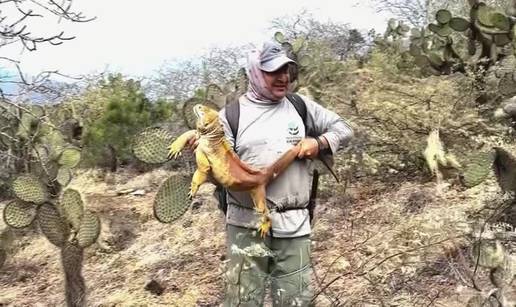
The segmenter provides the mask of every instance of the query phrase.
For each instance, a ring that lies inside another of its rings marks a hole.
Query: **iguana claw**
[[[181,152],[185,147],[190,139],[194,138],[196,135],[196,131],[194,130],[189,130],[178,137],[168,148],[169,152],[168,153],[168,158],[170,159],[174,158],[174,159],[181,155]]]
[[[269,217],[267,216],[263,216],[261,220],[261,223],[258,229],[259,233],[260,231],[260,236],[263,238],[265,238],[269,231],[271,227],[271,222]]]
[[[180,148],[177,143],[173,142],[168,148],[169,152],[168,153],[168,158],[171,159],[175,159],[179,156],[181,155],[181,150],[184,148]]]

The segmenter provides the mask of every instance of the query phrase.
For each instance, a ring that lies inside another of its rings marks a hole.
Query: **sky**
[[[105,70],[121,72],[131,76],[151,75],[165,62],[194,57],[203,53],[211,47],[237,46],[252,43],[256,45],[272,37],[273,31],[269,29],[273,18],[297,13],[304,9],[310,12],[321,21],[329,20],[348,23],[353,27],[365,30],[374,29],[384,32],[388,16],[374,12],[368,1],[346,0],[266,0],[254,1],[220,0],[216,1],[200,0],[173,1],[155,0],[136,1],[121,0],[74,0],[73,7],[96,20],[86,23],[77,23],[57,22],[56,18],[48,18],[34,23],[33,30],[38,33],[58,33],[62,30],[76,38],[57,46],[40,45],[35,52],[23,51],[18,43],[1,49],[1,56],[8,56],[20,60],[25,73],[34,74],[42,70],[57,69],[62,73],[76,75],[100,72]]]

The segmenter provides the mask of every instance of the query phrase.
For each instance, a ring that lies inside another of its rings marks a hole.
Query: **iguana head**
[[[219,120],[218,112],[204,105],[198,104],[194,106],[193,111],[197,118],[196,127],[198,132],[202,135],[223,135],[224,133],[222,126]]]

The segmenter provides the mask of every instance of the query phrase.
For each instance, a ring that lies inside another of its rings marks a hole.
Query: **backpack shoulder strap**
[[[286,95],[287,99],[291,102],[302,119],[305,127],[306,129],[307,113],[307,109],[306,104],[302,98],[297,94],[293,93],[290,93]]]
[[[306,132],[305,132],[307,136],[315,136],[312,132],[308,130],[307,123],[307,107],[305,101],[298,95],[293,93],[291,94],[287,94],[287,99],[291,102],[302,119]],[[309,199],[307,207],[309,214],[309,221],[313,226],[313,222],[316,204],[318,186],[319,178],[319,171],[315,168],[313,169],[312,184]]]
[[[240,108],[240,104],[238,99],[235,101],[231,102],[225,106],[225,115],[231,130],[234,139],[236,144],[236,139],[238,131],[239,126]]]

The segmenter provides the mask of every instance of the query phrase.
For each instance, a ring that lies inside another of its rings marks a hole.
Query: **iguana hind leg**
[[[169,151],[168,156],[170,158],[177,158],[188,142],[191,139],[196,137],[196,130],[189,130],[181,135],[168,147]]]
[[[207,181],[210,168],[209,162],[207,157],[201,150],[197,150],[195,154],[196,158],[197,169],[194,173],[191,183],[191,187],[190,191],[188,195],[191,199],[195,196],[198,190],[200,185]]]
[[[254,203],[256,211],[261,214],[260,224],[258,230],[262,238],[266,236],[269,231],[271,227],[271,222],[268,208],[266,202],[266,194],[265,185],[260,185],[250,191],[250,195]]]

